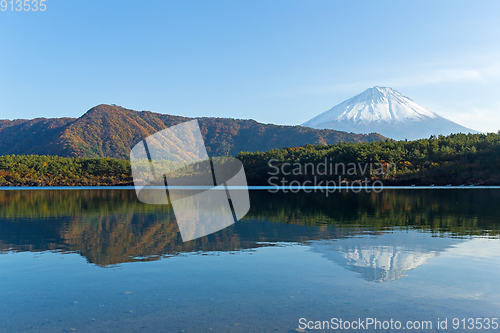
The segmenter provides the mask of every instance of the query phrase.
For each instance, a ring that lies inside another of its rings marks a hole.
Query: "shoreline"
[[[311,194],[311,190],[323,191],[328,190],[361,190],[352,192],[358,193],[365,189],[373,190],[374,189],[381,190],[389,189],[393,190],[404,189],[434,189],[438,190],[455,189],[500,189],[499,185],[456,185],[436,186],[426,185],[412,186],[400,185],[396,186],[392,185],[386,186],[333,186],[329,187],[323,186],[287,186],[283,187],[269,186],[239,186],[233,187],[229,186],[229,188],[236,190],[262,190],[285,191],[296,190],[291,192],[296,193],[300,191],[306,191]],[[5,190],[81,190],[104,189],[115,190],[113,189],[128,190],[135,190],[134,186],[125,185],[121,186],[114,185],[98,186],[74,186],[70,185],[64,186],[0,186],[0,191]],[[173,187],[170,189],[181,189],[185,190],[194,189],[198,190],[203,189],[216,189],[225,190],[224,187],[190,186],[182,187]],[[168,185],[164,187],[159,186],[155,186],[150,189],[169,189]]]

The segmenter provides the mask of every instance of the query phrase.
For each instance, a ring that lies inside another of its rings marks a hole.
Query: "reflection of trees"
[[[263,218],[274,221],[315,226],[322,225],[352,227],[363,227],[378,230],[395,227],[426,230],[438,233],[443,232],[459,235],[465,235],[500,234],[500,226],[496,217],[500,216],[500,190],[464,190],[384,190],[380,193],[352,193],[342,192],[330,193],[327,198],[325,193],[303,193],[297,194],[280,192],[273,194],[263,191],[256,193],[252,192],[250,216],[254,218]]]
[[[364,233],[369,229],[375,234],[393,227],[423,230],[446,235],[500,234],[497,219],[500,208],[496,203],[500,200],[500,191],[492,190],[391,191],[386,190],[379,194],[335,193],[327,197],[323,194],[273,194],[263,191],[251,191],[251,211],[242,221],[211,235],[185,243],[181,240],[172,210],[166,205],[147,205],[137,201],[134,190],[28,191],[0,191],[0,250],[29,251],[59,250],[79,252],[91,262],[101,265],[107,265],[125,262],[155,260],[163,256],[192,252],[235,251],[265,246],[264,242],[297,242],[322,239],[337,239]]]
[[[124,262],[157,260],[164,256],[172,256],[182,253],[228,251],[240,250],[242,247],[238,235],[234,230],[226,229],[214,234],[188,242],[182,242],[173,214],[166,215],[152,214],[119,214],[121,215],[89,216],[78,219],[70,223],[62,235],[68,250],[77,251],[87,258],[89,262],[101,265],[110,265]]]
[[[146,215],[132,214],[117,214],[115,215],[90,215],[75,219],[66,229],[62,230],[61,235],[70,250],[76,250],[86,257],[89,262],[101,265],[107,265],[136,260],[146,261],[158,259],[168,245],[176,243],[178,230],[176,225],[169,215],[163,219],[149,220]]]
[[[99,214],[137,212],[148,212],[152,211],[169,212],[171,207],[167,205],[146,205],[136,200],[135,190],[104,190],[16,190],[0,191],[0,217],[11,217],[36,218],[45,217],[50,218],[64,216],[76,216],[84,214],[95,213]]]
[[[259,221],[243,221],[213,234],[187,242],[182,242],[174,216],[170,214],[138,214],[131,213],[127,214],[108,214],[102,215],[92,214],[68,218],[56,218],[35,221],[27,219],[12,221],[0,219],[0,249],[19,251],[32,251],[37,252],[49,250],[75,251],[86,257],[89,262],[104,266],[127,262],[157,260],[165,256],[173,256],[185,253],[199,253],[237,251],[265,246],[269,243],[286,242],[299,242],[315,239],[329,239],[350,236],[352,232],[336,228],[318,227],[312,228],[305,226]],[[36,224],[36,231],[30,228]]]

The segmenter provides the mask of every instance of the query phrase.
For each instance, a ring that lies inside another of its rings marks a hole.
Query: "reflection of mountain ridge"
[[[347,269],[359,273],[363,279],[370,281],[383,282],[396,280],[407,276],[407,272],[414,269],[430,260],[462,240],[442,237],[434,237],[430,234],[416,231],[403,232],[399,231],[383,233],[373,236],[361,236],[340,239],[335,241],[312,241],[309,246],[313,252],[320,253],[326,258]]]
[[[345,257],[333,260],[374,280],[394,279],[410,269],[411,264],[405,264],[404,272],[398,273],[398,269],[386,270],[381,263],[382,258],[389,258],[394,261],[414,260],[419,265],[420,259],[427,260],[434,254],[426,250],[419,252],[421,257],[410,257],[400,255],[408,249],[404,243],[390,249],[381,247],[374,252],[374,244],[369,252],[358,244],[347,245],[345,238],[363,234],[370,230],[375,234],[382,234],[391,229],[422,230],[435,234],[456,235],[498,234],[497,214],[500,206],[493,203],[499,198],[500,191],[449,190],[438,192],[430,190],[406,191],[384,191],[379,194],[334,193],[327,197],[323,194],[291,194],[251,191],[251,210],[244,220],[209,236],[185,243],[181,241],[171,208],[167,205],[148,205],[140,203],[136,198],[134,190],[35,191],[27,190],[21,191],[0,191],[0,250],[27,251],[45,251],[49,250],[78,251],[92,263],[107,265],[131,261],[156,260],[161,257],[191,252],[235,251],[265,246],[258,242],[300,242],[313,240],[340,239],[336,245],[344,244],[345,248],[339,250]],[[365,262],[377,260],[374,271],[367,271]],[[436,254],[443,250],[435,249]],[[331,254],[330,249],[323,250]]]
[[[355,230],[321,227],[311,227],[263,221],[241,221],[216,233],[188,242],[183,242],[173,216],[152,214],[118,214],[101,216],[97,215],[80,216],[72,218],[62,217],[37,223],[28,219],[13,221],[0,219],[0,250],[41,252],[49,250],[76,251],[87,258],[89,262],[101,265],[110,265],[124,262],[157,260],[165,256],[174,256],[182,253],[232,251],[256,248],[279,242],[299,242],[315,239],[334,239],[357,234]]]

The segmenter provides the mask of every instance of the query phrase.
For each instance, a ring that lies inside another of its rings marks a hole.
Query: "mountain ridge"
[[[285,126],[260,123],[254,120],[209,117],[193,118],[157,113],[149,111],[137,111],[114,105],[101,104],[92,108],[78,118],[45,118],[6,120],[0,120],[0,155],[24,154],[51,155],[66,157],[108,157],[128,159],[130,150],[137,142],[158,131],[189,120],[198,119],[209,156],[235,155],[241,151],[264,151],[277,148],[292,147],[310,144],[330,144],[343,141],[352,142],[369,142],[387,139],[379,134],[356,134],[330,130],[321,130],[298,126]]]

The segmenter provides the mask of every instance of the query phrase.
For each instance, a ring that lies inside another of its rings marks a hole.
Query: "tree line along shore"
[[[500,132],[486,134],[455,134],[411,141],[393,141],[389,140],[363,143],[340,143],[329,145],[309,145],[271,150],[264,152],[241,152],[235,156],[243,162],[249,185],[270,185],[269,179],[273,177],[302,182],[315,177],[319,180],[340,179],[345,183],[373,181],[379,180],[385,185],[500,185]],[[134,185],[129,160],[109,158],[65,157],[38,155],[0,155],[0,186],[115,186]]]

